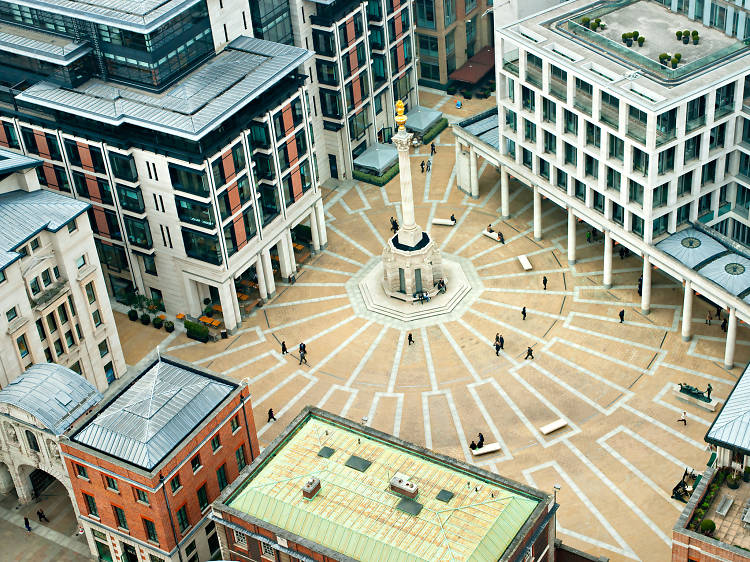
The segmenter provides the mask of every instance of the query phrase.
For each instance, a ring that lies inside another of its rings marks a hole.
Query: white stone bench
[[[473,456],[478,456],[490,453],[499,451],[501,449],[500,444],[496,442],[496,443],[485,444],[483,447],[471,450]]]
[[[547,435],[566,426],[567,426],[567,422],[562,418],[554,421],[546,425],[541,427],[540,430],[542,434]]]
[[[449,226],[454,226],[456,223],[456,221],[448,219],[434,218],[432,220],[432,224],[438,225]]]
[[[490,232],[486,230],[485,229],[482,233],[482,234],[495,241],[499,241],[499,237],[497,232]]]
[[[728,512],[734,501],[734,498],[728,495],[724,495],[719,505],[716,510],[716,514],[722,516],[722,517],[726,516]]]
[[[532,266],[527,256],[525,255],[520,255],[519,254],[518,259],[524,270],[527,271],[532,270]]]

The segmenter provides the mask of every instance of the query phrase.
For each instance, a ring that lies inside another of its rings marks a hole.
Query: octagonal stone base
[[[407,302],[390,297],[383,290],[383,266],[380,258],[374,258],[346,284],[348,293],[353,306],[358,315],[380,321],[401,329],[413,329],[457,319],[482,291],[481,281],[469,261],[462,258],[444,255],[442,260],[443,276],[448,280],[446,293],[438,294],[427,303]]]

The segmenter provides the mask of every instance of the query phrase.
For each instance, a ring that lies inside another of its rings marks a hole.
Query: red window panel
[[[89,193],[90,199],[98,201],[102,201],[101,194],[98,183],[95,177],[87,176],[85,177],[87,188]],[[87,154],[89,154],[88,149],[87,150]]]
[[[236,184],[230,186],[227,190],[227,194],[229,199],[230,206],[232,213],[236,212],[241,206],[241,202],[237,186]]]
[[[346,29],[347,41],[349,45],[354,41],[356,33],[354,23],[354,19],[352,16],[346,23]]]
[[[282,108],[282,117],[284,129],[284,135],[289,134],[293,130],[294,126],[291,104],[290,104]]]
[[[5,122],[1,121],[0,122],[0,145],[4,146],[5,147],[9,147],[10,145],[9,141],[6,135],[5,128],[5,127],[1,125]]]
[[[294,201],[299,200],[302,195],[303,191],[302,186],[301,176],[299,168],[292,172],[291,178],[292,182],[292,188],[294,197]]]
[[[397,65],[399,69],[403,68],[405,64],[405,58],[404,47],[403,42],[397,45]]]
[[[93,162],[89,148],[87,144],[79,142],[75,143],[77,144],[83,168],[87,170],[94,171]]]
[[[106,218],[104,211],[100,208],[94,206],[93,208],[92,208],[96,224],[97,229],[99,233],[106,236],[110,236],[110,234]]]
[[[349,54],[351,70],[352,73],[355,73],[359,66],[359,64],[357,54],[357,49],[352,49]]]
[[[41,156],[44,158],[51,158],[49,150],[49,146],[46,139],[44,132],[36,130],[34,130],[34,134],[40,157]]]
[[[396,12],[397,12],[401,4],[400,5],[400,0],[392,0],[393,6],[393,11]]]
[[[396,37],[400,37],[402,33],[403,29],[403,23],[401,17],[397,14],[394,18],[394,28],[396,36]]]
[[[352,90],[354,106],[358,106],[362,99],[361,92],[361,78],[358,74],[352,81]]]
[[[233,225],[238,250],[248,243],[247,242],[243,221],[243,217],[241,215],[234,218]]]
[[[234,178],[235,174],[235,169],[232,154],[230,150],[223,154],[222,155],[222,163],[225,175],[226,181],[229,182]]]
[[[48,163],[43,163],[43,173],[49,188],[50,187],[59,188],[57,177],[54,171],[53,165]]]
[[[296,138],[292,137],[286,143],[290,166],[294,164],[298,160],[298,155],[296,142]]]

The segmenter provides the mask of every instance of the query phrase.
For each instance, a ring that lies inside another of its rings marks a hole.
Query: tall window
[[[39,452],[40,450],[37,440],[34,434],[30,430],[26,430],[25,433],[28,444],[30,448],[34,451]]]
[[[202,510],[208,507],[209,501],[208,503],[207,488],[205,483],[197,491],[197,497],[199,504],[200,509]]]
[[[216,472],[219,489],[222,490],[228,485],[228,481],[226,471],[226,464],[222,464]]]
[[[185,504],[177,512],[177,518],[180,532],[184,532],[189,526],[189,521]]]
[[[115,515],[115,519],[119,528],[127,530],[128,528],[126,517],[123,509],[117,506],[113,506],[113,510]]]
[[[155,526],[153,522],[149,520],[144,518],[142,519],[147,537],[150,542],[158,543],[158,538]]]
[[[235,454],[237,462],[238,467],[238,471],[240,471],[247,465],[245,456],[244,445],[241,445],[237,450]]]
[[[96,504],[94,497],[87,494],[83,493],[83,498],[86,505],[88,515],[90,515],[94,517],[98,517],[98,512]]]
[[[455,0],[444,0],[444,23],[446,27],[453,23],[456,19],[456,4]]]

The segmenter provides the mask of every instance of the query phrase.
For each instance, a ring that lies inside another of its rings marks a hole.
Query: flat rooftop
[[[235,514],[252,522],[266,523],[302,538],[342,555],[359,560],[498,560],[517,537],[525,535],[547,506],[549,495],[447,457],[443,457],[393,437],[314,408],[307,408],[253,464],[249,475],[237,479],[219,500]],[[390,490],[389,481],[398,472],[418,486],[418,495],[411,501]],[[313,476],[321,481],[321,490],[310,500],[303,498],[302,488]]]
[[[136,378],[110,401],[102,406],[83,426],[71,435],[71,441],[78,443],[140,468],[151,471],[163,460],[225,400],[238,385],[224,381],[183,364],[161,357]]]
[[[23,56],[29,57],[60,65],[67,65],[92,51],[87,42],[77,43],[67,38],[54,34],[13,25],[5,22],[0,22],[0,50]]]
[[[14,0],[15,4],[32,8],[45,12],[49,12],[96,23],[108,25],[141,33],[151,32],[191,6],[197,4],[202,0]]]
[[[304,49],[249,37],[239,37],[230,43],[224,50],[162,93],[157,93],[94,79],[72,89],[45,81],[33,85],[16,97],[22,101],[117,126],[127,123],[196,141],[219,126],[223,121],[266,92],[311,57],[312,53]]]
[[[609,89],[621,89],[629,97],[644,105],[675,101],[674,87],[680,85],[679,94],[687,96],[696,90],[708,88],[712,83],[746,71],[749,61],[750,47],[735,38],[671,10],[653,0],[624,0],[591,2],[586,0],[568,2],[501,28],[500,32],[514,43],[546,50],[545,56],[557,61],[564,68],[573,67]],[[676,39],[676,30],[686,30],[699,32],[699,44],[695,45],[690,41],[688,45]],[[660,64],[658,57],[660,53],[680,54],[681,58],[676,70]],[[630,48],[621,40],[622,33],[636,31],[646,39],[641,48],[635,41]],[[584,17],[601,20],[606,28],[594,31],[580,24]]]

